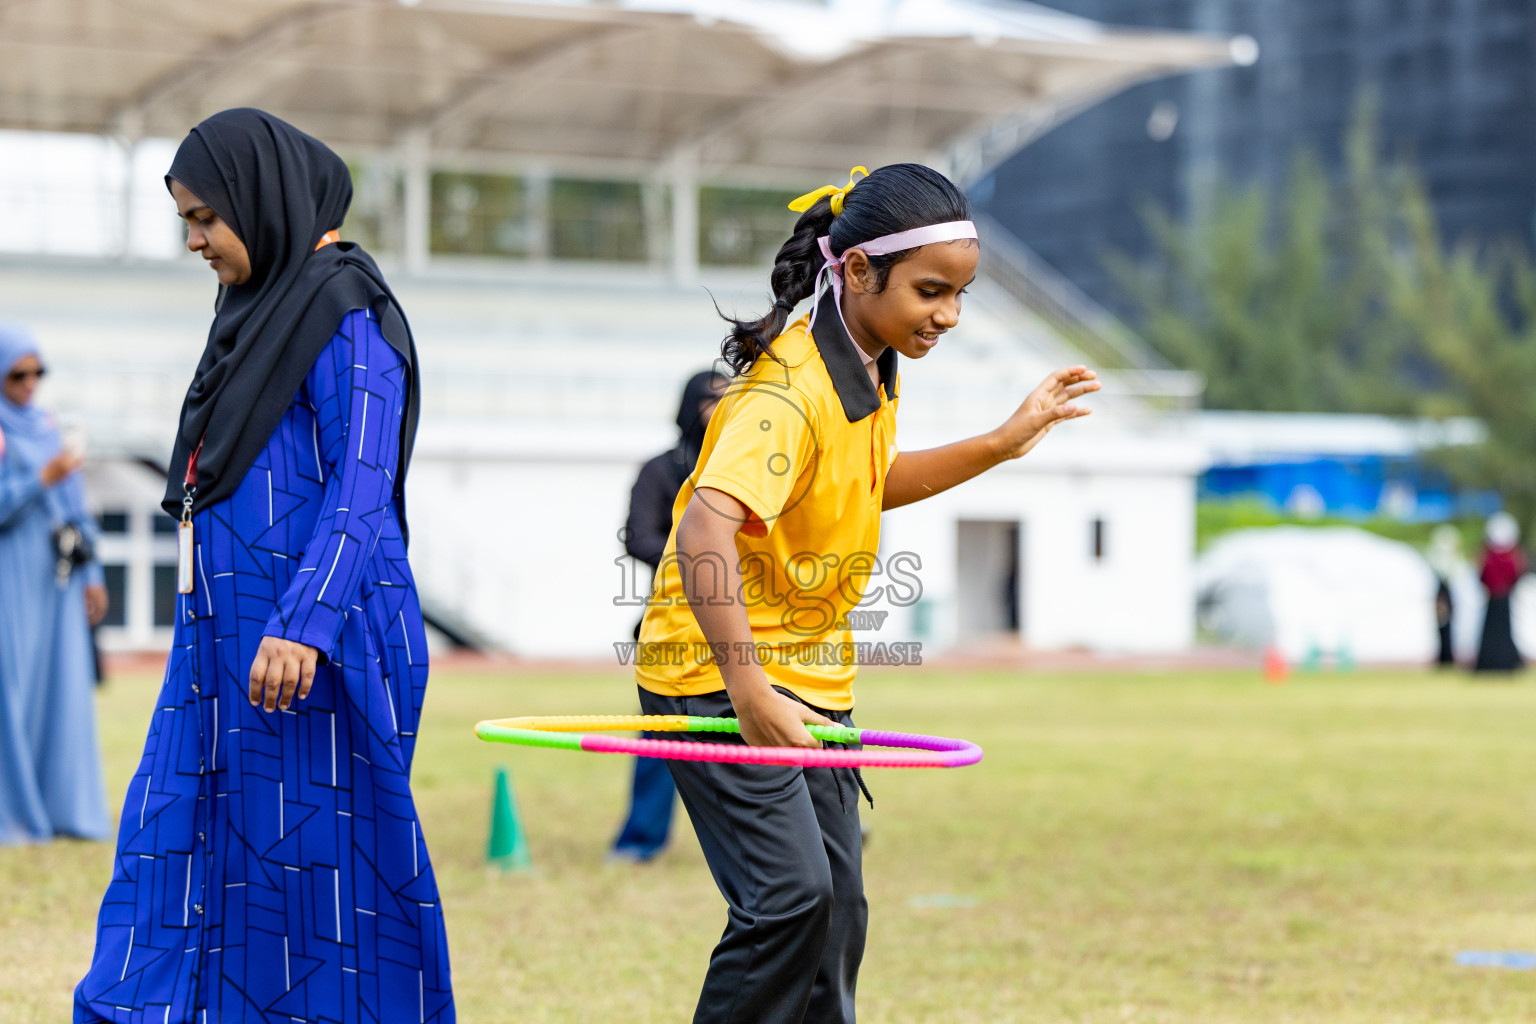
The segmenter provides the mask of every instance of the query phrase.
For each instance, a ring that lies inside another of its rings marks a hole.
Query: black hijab
[[[325,233],[342,225],[353,194],[347,165],[324,144],[268,113],[239,107],[213,115],[193,129],[178,149],[165,181],[178,181],[223,219],[247,247],[252,271],[247,283],[220,288],[207,343],[184,402],[163,507],[173,515],[180,515],[188,459],[200,443],[194,513],[232,494],[271,437],[314,364],[348,311],[372,309],[384,337],[405,362],[409,377],[393,496],[405,531],[403,490],[419,414],[419,374],[413,340],[405,317],[373,259],[355,243],[337,242],[315,249]]]
[[[693,471],[701,452],[707,424],[702,417],[700,406],[705,400],[717,400],[721,395],[720,385],[728,383],[729,379],[716,371],[703,371],[692,376],[685,386],[676,421],[681,433],[680,443],[674,450],[674,472],[679,489]]]

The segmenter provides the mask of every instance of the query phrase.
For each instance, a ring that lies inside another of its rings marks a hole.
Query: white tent
[[[1346,661],[1430,663],[1436,652],[1434,599],[1438,582],[1423,554],[1412,547],[1353,527],[1278,527],[1239,531],[1216,540],[1198,561],[1195,575],[1203,626],[1223,639],[1257,648],[1272,646],[1293,662],[1320,656]],[[1452,637],[1459,661],[1475,660],[1486,599],[1473,567],[1464,561],[1450,579],[1454,611]],[[1536,654],[1536,580],[1528,576],[1514,592],[1513,615],[1516,638],[1523,651]]]

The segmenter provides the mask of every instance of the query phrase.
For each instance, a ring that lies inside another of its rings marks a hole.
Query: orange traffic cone
[[[1263,661],[1263,670],[1266,681],[1273,685],[1280,685],[1284,683],[1289,675],[1290,669],[1286,659],[1276,646],[1271,645],[1266,648]]]

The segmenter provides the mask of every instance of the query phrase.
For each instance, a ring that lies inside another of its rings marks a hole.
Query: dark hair
[[[824,261],[816,239],[828,234],[834,256],[878,237],[935,224],[971,219],[970,203],[964,193],[943,174],[920,164],[905,163],[879,167],[845,195],[841,214],[834,218],[829,197],[822,197],[798,219],[793,235],[781,246],[769,279],[775,303],[765,316],[751,321],[724,317],[732,326],[722,346],[722,357],[737,375],[745,372],[762,353],[777,360],[770,344],[782,333],[795,306],[813,293],[816,276]],[[868,259],[876,275],[877,291],[884,288],[890,268],[911,255],[914,249]]]

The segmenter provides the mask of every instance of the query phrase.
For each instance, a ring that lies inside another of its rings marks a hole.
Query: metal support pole
[[[119,258],[126,262],[133,257],[134,213],[134,194],[136,159],[139,144],[144,133],[144,119],[142,109],[130,108],[118,117],[118,132],[114,140],[122,160],[122,175],[118,214],[120,235],[117,248]]]
[[[660,269],[668,266],[670,254],[669,243],[669,222],[667,185],[662,179],[650,178],[641,182],[641,199],[647,261],[652,267]]]
[[[400,146],[400,159],[404,180],[401,238],[403,263],[409,273],[421,273],[427,268],[430,258],[431,205],[430,182],[430,138],[424,129],[411,129],[402,136]]]
[[[523,176],[528,242],[527,258],[536,263],[547,262],[551,256],[552,246],[551,198],[552,176],[547,169],[537,168],[530,171]]]
[[[674,279],[680,284],[687,284],[697,281],[699,273],[699,219],[698,154],[691,150],[682,150],[674,155],[668,170],[672,196],[672,270]]]
[[[134,214],[134,176],[136,160],[137,139],[118,138],[116,142],[122,164],[122,172],[118,214],[120,236],[117,247],[119,258],[127,263],[133,256]]]

